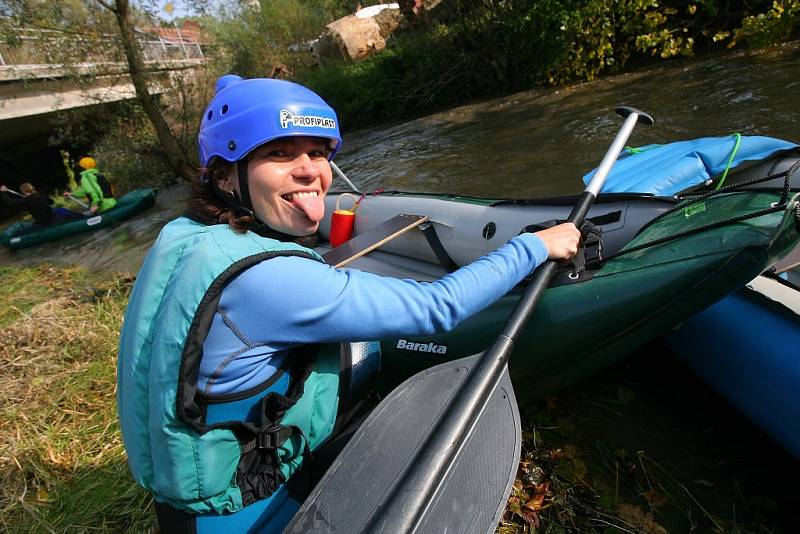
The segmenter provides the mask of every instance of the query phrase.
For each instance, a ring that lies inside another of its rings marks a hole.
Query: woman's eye
[[[326,158],[327,156],[325,150],[319,149],[315,150],[313,150],[308,153],[309,155],[312,159],[317,158]]]
[[[267,156],[270,157],[280,158],[287,157],[288,153],[284,150],[279,149],[275,149],[268,152]]]

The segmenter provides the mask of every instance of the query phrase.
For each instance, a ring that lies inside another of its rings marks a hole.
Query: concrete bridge
[[[67,110],[101,105],[135,98],[135,91],[127,71],[127,64],[118,42],[111,36],[84,36],[44,30],[20,30],[14,45],[0,43],[0,153],[19,156],[44,149],[52,127],[51,120],[58,114]],[[150,89],[153,94],[162,93],[170,77],[188,74],[190,70],[201,66],[206,60],[203,50],[197,42],[177,42],[139,34],[139,43],[144,55],[146,67],[150,70]]]

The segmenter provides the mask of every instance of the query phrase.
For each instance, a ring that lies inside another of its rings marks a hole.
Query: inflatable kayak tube
[[[795,213],[796,200],[767,214],[727,224],[728,218],[745,216],[777,205],[781,195],[770,190],[723,193],[686,209],[676,210],[641,228],[648,221],[674,207],[676,200],[644,195],[602,195],[588,216],[602,227],[605,256],[649,242],[716,224],[713,228],[620,256],[568,283],[547,289],[510,359],[511,374],[520,397],[536,396],[572,384],[611,364],[742,286],[789,252],[800,240]],[[464,265],[501,245],[528,225],[566,217],[574,199],[559,199],[544,201],[493,201],[482,199],[392,192],[363,198],[355,223],[356,235],[400,213],[428,216],[443,249],[456,265]],[[436,364],[477,353],[487,348],[501,331],[523,289],[518,288],[447,333],[427,337],[382,340],[382,371],[379,378],[381,390],[389,391],[407,377]],[[430,281],[448,274],[423,233],[415,228],[348,266],[385,276]],[[329,217],[320,226],[324,240],[330,230]],[[329,215],[337,198],[335,193],[326,200]],[[322,243],[318,250],[323,253],[328,249]]]
[[[687,320],[678,328],[662,338],[679,359],[793,455],[800,460],[800,335],[800,288],[777,277],[759,276],[737,292]]]
[[[144,188],[132,191],[119,198],[116,206],[112,209],[102,213],[46,227],[38,227],[30,222],[18,222],[11,225],[0,234],[0,244],[14,250],[30,247],[57,240],[72,235],[98,230],[112,224],[129,218],[149,208],[155,203],[156,189]]]

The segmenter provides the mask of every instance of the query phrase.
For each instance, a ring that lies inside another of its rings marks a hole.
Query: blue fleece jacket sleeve
[[[337,269],[321,263],[298,257],[279,257],[257,264],[241,274],[224,289],[219,305],[243,336],[253,341],[280,344],[368,340],[399,336],[427,335],[451,329],[461,321],[484,308],[506,293],[548,257],[543,241],[533,234],[523,234],[512,239],[499,249],[431,283],[383,277],[352,269]]]

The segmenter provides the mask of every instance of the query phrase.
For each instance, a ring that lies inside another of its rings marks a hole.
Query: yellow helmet
[[[84,169],[91,169],[96,168],[97,165],[95,160],[93,158],[89,157],[83,157],[78,161],[78,165]]]

